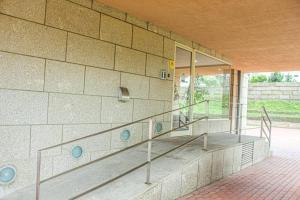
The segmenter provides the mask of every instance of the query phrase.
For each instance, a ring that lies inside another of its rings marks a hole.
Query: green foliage
[[[293,76],[293,75],[288,73],[288,74],[285,75],[285,82],[295,82],[295,80]]]
[[[268,79],[266,75],[255,75],[257,76],[252,76],[250,80],[251,83],[266,82]]]
[[[271,74],[268,81],[271,82],[283,82],[284,76],[282,73],[278,72],[275,72]]]

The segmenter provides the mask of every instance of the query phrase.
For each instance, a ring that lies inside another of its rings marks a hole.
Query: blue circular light
[[[83,150],[81,146],[76,146],[72,148],[72,157],[75,158],[80,158],[82,156]]]
[[[120,135],[120,139],[123,141],[128,141],[131,135],[130,131],[126,129],[127,130],[123,130]]]
[[[16,171],[15,167],[14,167],[10,165],[6,165],[8,166],[1,167],[0,170],[0,183],[3,184],[8,184],[14,181],[16,177]]]
[[[163,130],[163,126],[161,122],[157,122],[155,125],[155,133],[159,133]]]

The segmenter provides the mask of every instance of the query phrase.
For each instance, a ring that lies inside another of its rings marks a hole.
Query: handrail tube
[[[71,173],[69,172],[75,171],[81,168],[89,165],[94,163],[105,159],[133,148],[140,145],[148,142],[150,140],[148,139],[147,139],[143,141],[132,145],[128,147],[124,148],[120,150],[104,156],[100,158],[94,160],[87,163],[71,169],[53,176],[46,179],[40,181],[40,183],[43,183],[53,179],[60,176],[64,174]],[[187,125],[189,125],[201,120],[205,119],[207,117],[203,117],[188,123],[183,126],[180,126],[167,131],[158,135],[153,137],[152,139],[155,139],[162,136],[177,130],[178,129],[185,127]]]
[[[268,130],[269,132],[270,130],[270,128],[266,121],[264,117],[262,117],[264,123]]]
[[[133,124],[144,121],[148,119],[156,117],[162,115],[172,112],[180,110],[186,108],[194,106],[202,103],[207,101],[209,100],[203,100],[205,101],[196,102],[198,103],[191,104],[187,106],[181,107],[177,109],[171,110],[161,113],[157,114],[141,119],[122,125],[115,127],[89,135],[79,138],[65,142],[55,145],[47,147],[38,150],[43,151],[57,147],[72,143],[80,140],[88,138],[102,134],[108,132],[119,129],[125,127],[126,127]]]
[[[105,185],[110,183],[128,174],[133,171],[134,171],[139,168],[144,166],[149,162],[145,162],[133,168],[112,179],[107,181],[92,188],[80,194],[75,196],[76,197],[69,198],[72,200],[76,199],[85,195],[95,190],[100,188]],[[184,146],[189,143],[194,141],[204,135],[205,134],[200,134],[202,135],[197,136],[191,140],[188,141],[165,152],[164,153],[157,156],[152,159],[152,161],[157,159],[171,152]]]
[[[262,130],[264,134],[268,141],[270,141],[270,139],[266,132],[264,128],[262,128]]]
[[[270,123],[271,124],[272,123],[270,118],[264,106],[262,108],[265,114],[268,119],[268,120]]]

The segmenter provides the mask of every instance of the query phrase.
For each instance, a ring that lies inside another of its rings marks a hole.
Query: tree
[[[268,81],[271,82],[282,82],[284,78],[284,75],[281,73],[279,72],[275,72],[271,74]]]

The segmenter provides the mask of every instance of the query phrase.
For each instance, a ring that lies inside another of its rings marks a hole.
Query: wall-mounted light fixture
[[[6,185],[12,183],[16,178],[17,171],[15,167],[11,165],[5,165],[1,167],[0,168],[0,184]]]

